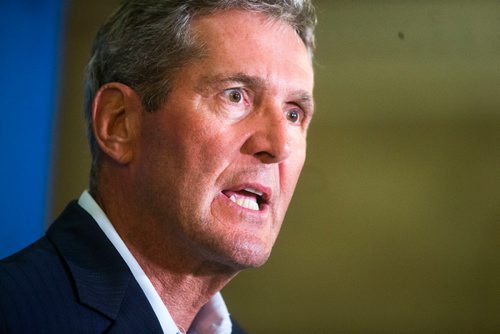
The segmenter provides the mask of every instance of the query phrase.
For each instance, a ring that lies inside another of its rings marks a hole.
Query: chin
[[[230,247],[219,247],[210,251],[212,260],[228,267],[236,271],[251,268],[256,268],[261,266],[266,263],[271,253],[271,247],[269,247],[253,243],[245,242],[240,242],[240,243],[231,245]]]
[[[269,258],[271,253],[271,249],[267,247],[263,247],[259,245],[249,244],[243,244],[236,248],[228,258],[232,262],[232,266],[240,270],[251,268],[256,268],[261,266],[265,264]]]
[[[254,268],[259,267],[266,263],[269,258],[279,230],[273,230],[269,228],[270,223],[260,224],[251,223],[245,225],[241,222],[240,226],[236,227],[231,224],[217,224],[216,221],[202,226],[207,228],[194,230],[190,231],[192,246],[197,248],[199,254],[207,261],[224,266],[232,270],[237,271],[249,268]]]

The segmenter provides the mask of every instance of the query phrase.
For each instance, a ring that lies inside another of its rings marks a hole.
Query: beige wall
[[[500,331],[500,1],[465,1],[327,0],[317,1],[320,18],[316,64],[317,82],[317,115],[310,132],[308,160],[281,235],[269,263],[260,269],[244,272],[225,289],[224,294],[233,314],[252,333],[411,333],[444,332],[463,333]],[[59,152],[55,166],[53,216],[86,186],[89,160],[83,128],[81,102],[82,70],[90,48],[90,41],[99,23],[117,1],[75,0],[71,7],[67,33],[66,60],[61,104]]]

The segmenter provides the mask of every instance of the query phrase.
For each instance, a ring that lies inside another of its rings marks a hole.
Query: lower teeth
[[[230,198],[231,201],[242,207],[252,210],[257,211],[259,210],[259,206],[258,205],[254,200],[247,198],[236,197],[235,195],[232,195]]]

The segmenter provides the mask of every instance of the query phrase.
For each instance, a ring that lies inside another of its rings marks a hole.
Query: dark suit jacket
[[[0,262],[0,333],[158,333],[162,333],[162,329],[150,304],[122,258],[90,215],[75,202],[71,202],[48,230],[46,236],[23,250],[5,259]],[[233,333],[244,333],[240,328],[233,320]]]

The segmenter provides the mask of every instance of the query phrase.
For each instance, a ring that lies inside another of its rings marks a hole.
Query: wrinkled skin
[[[130,176],[137,196],[136,201],[145,222],[153,225],[158,237],[187,255],[239,269],[258,266],[266,261],[278,234],[304,162],[306,151],[306,134],[313,111],[312,99],[313,75],[311,60],[306,47],[292,28],[281,22],[272,21],[260,14],[231,11],[197,18],[191,26],[199,41],[205,44],[205,56],[182,68],[177,74],[171,91],[165,104],[155,113],[142,113]],[[234,194],[258,204],[257,210],[240,206],[229,198]],[[247,187],[263,196],[243,191]]]

